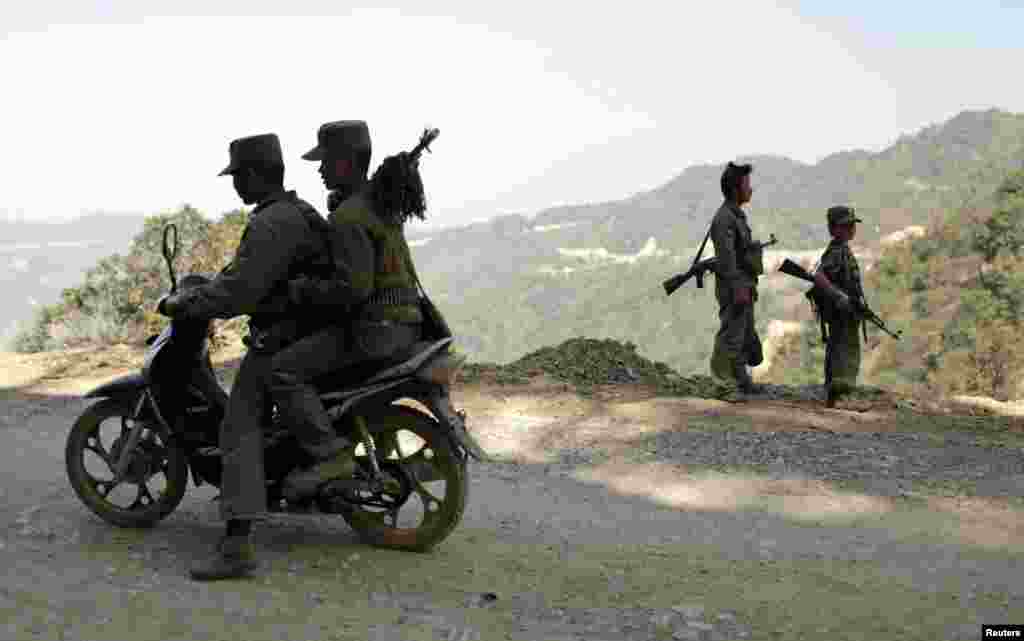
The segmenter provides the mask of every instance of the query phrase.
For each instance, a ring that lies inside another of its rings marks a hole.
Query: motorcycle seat
[[[413,344],[409,349],[402,350],[388,358],[358,362],[316,378],[313,384],[322,392],[335,391],[354,385],[366,385],[410,375],[434,354],[441,351],[451,343],[452,339],[448,338],[440,341],[420,341]]]

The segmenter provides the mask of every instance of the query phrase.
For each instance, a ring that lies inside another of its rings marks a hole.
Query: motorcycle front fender
[[[83,398],[100,398],[104,397],[131,400],[137,399],[147,387],[147,383],[141,374],[131,374],[116,379],[98,387],[85,394]]]

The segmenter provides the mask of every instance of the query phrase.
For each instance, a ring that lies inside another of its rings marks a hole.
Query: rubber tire
[[[448,537],[461,522],[468,499],[468,475],[465,461],[460,462],[449,437],[433,417],[423,412],[406,406],[390,405],[381,413],[364,416],[369,431],[373,434],[397,423],[402,423],[402,428],[413,432],[428,443],[435,457],[447,458],[452,462],[456,477],[446,481],[446,493],[451,485],[452,498],[444,505],[444,523],[424,537],[396,537],[393,528],[374,528],[358,521],[353,512],[345,511],[342,516],[364,542],[376,547],[426,553]]]
[[[74,424],[68,436],[65,451],[65,464],[67,476],[72,487],[79,498],[92,512],[108,523],[125,528],[150,528],[175,510],[183,498],[187,488],[188,472],[186,452],[179,446],[168,444],[168,468],[167,472],[168,490],[162,494],[159,499],[143,510],[126,510],[111,505],[96,493],[86,480],[88,476],[84,468],[83,454],[87,440],[104,420],[115,417],[129,416],[133,410],[130,403],[115,399],[104,399],[88,407]]]

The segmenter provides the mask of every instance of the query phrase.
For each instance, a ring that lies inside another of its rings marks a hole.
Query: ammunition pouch
[[[388,358],[397,352],[408,349],[419,339],[421,333],[419,323],[401,323],[386,320],[378,321],[366,321],[360,320],[352,323],[352,346],[356,353],[368,360],[379,360]]]
[[[367,307],[390,306],[415,306],[419,304],[419,293],[417,289],[413,288],[393,288],[387,289],[376,290],[364,304]]]
[[[746,265],[748,273],[755,277],[759,277],[765,273],[763,259],[764,249],[759,244],[753,243],[744,250],[743,255]]]

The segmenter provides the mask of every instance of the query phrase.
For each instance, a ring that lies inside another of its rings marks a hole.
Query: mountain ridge
[[[634,342],[642,352],[686,374],[704,372],[718,315],[710,289],[686,287],[667,298],[660,283],[689,262],[722,198],[718,185],[721,166],[705,164],[688,167],[664,184],[617,201],[550,207],[531,217],[513,213],[459,227],[409,231],[410,243],[424,287],[440,306],[458,336],[459,346],[477,361],[510,362],[531,351],[581,335]],[[754,199],[747,209],[755,237],[763,239],[773,232],[780,239],[776,251],[809,256],[826,245],[825,209],[835,203],[853,204],[866,222],[857,238],[858,250],[868,257],[877,253],[881,240],[910,227],[922,227],[967,204],[985,202],[1008,172],[1024,166],[1024,114],[990,110],[961,113],[945,122],[902,137],[879,152],[848,150],[836,152],[811,165],[773,154],[753,154],[735,159],[754,163]],[[760,330],[771,320],[790,320],[802,301],[799,284],[773,273],[765,276],[766,294],[759,303]],[[148,245],[139,263],[155,270],[163,263]],[[211,253],[209,266],[224,264],[231,255]],[[154,285],[163,277],[155,275],[146,278]],[[222,251],[234,251],[229,242]]]

